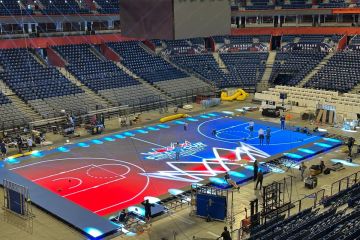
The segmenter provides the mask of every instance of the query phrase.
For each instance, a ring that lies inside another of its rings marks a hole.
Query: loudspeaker
[[[284,100],[287,99],[287,93],[280,93],[280,99]]]

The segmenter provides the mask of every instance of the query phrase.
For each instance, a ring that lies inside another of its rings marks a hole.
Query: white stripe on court
[[[127,172],[123,173],[122,175],[111,171],[102,167],[103,165],[97,166],[99,165],[91,165],[94,167],[98,168],[102,170],[110,173],[115,175],[116,176],[121,177],[119,178],[124,178],[124,175],[128,174],[130,172],[130,168],[124,165],[120,164],[115,164],[121,166],[122,166],[126,168],[127,168]]]
[[[225,130],[233,128],[244,125],[248,125],[249,124],[247,121],[246,123],[238,124],[239,125],[234,125],[230,127],[225,128],[218,130],[217,131],[217,132],[221,132]]]
[[[53,174],[43,177],[32,180],[30,180],[34,182],[37,181],[42,180],[47,178],[59,175],[67,173],[78,170],[85,168],[90,167],[93,165],[91,164],[92,165],[88,165],[81,167],[72,169],[67,171],[63,171],[55,174]]]
[[[208,231],[207,233],[212,236],[214,237],[218,237],[216,238],[220,237],[220,236],[212,232]]]
[[[143,142],[156,146],[164,148],[166,147],[152,142],[151,142],[141,139],[134,137],[130,137],[130,138]]]
[[[124,179],[122,177],[121,179],[117,179],[107,182],[97,185],[87,188],[74,192],[64,195],[62,195],[62,197],[66,197],[79,193],[92,189],[95,189],[102,186],[107,185],[111,183],[116,182]]]

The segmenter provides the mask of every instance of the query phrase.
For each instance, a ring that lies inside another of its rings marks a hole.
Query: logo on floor
[[[179,152],[180,156],[190,156],[202,151],[208,146],[201,142],[192,143],[188,141],[186,141],[177,145],[177,143],[171,143],[170,146],[165,147],[161,148],[154,148],[150,151],[146,153],[142,153],[140,154],[145,155],[145,159],[150,160],[158,160],[171,159],[175,159],[176,157],[176,153]]]

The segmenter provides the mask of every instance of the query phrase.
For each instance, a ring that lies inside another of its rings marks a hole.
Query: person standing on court
[[[260,145],[263,145],[264,139],[264,131],[261,127],[258,131],[258,135],[260,143]]]
[[[250,123],[249,121],[249,127],[250,135],[252,138],[253,134],[254,128],[254,123],[252,120]]]
[[[257,190],[258,185],[260,182],[260,190],[262,188],[263,178],[263,172],[260,170],[257,176],[257,182],[256,183],[255,190]]]
[[[266,130],[266,136],[265,134],[266,140],[266,144],[269,145],[270,143],[271,134],[271,130],[268,126]]]
[[[217,132],[217,130],[215,129],[212,130],[212,135],[215,136],[216,136]]]
[[[174,148],[176,156],[176,160],[179,160],[180,159],[180,155],[181,149],[179,142],[178,141],[175,145],[175,150]]]
[[[144,207],[145,211],[145,219],[148,223],[150,221],[151,217],[151,207],[155,205],[153,204],[151,204],[148,199],[146,200],[145,201],[141,203]]]
[[[258,170],[259,166],[258,168],[258,163],[256,159],[254,163],[253,164],[254,171],[253,175],[254,173],[253,177],[253,181],[256,181],[257,179]]]
[[[188,123],[185,123],[184,126],[184,131],[187,131],[188,127]]]
[[[284,115],[283,114],[280,118],[281,128],[283,130],[285,130],[285,120],[286,120]]]

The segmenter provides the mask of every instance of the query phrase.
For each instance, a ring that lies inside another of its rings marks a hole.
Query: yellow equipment
[[[235,100],[242,101],[246,99],[249,95],[250,94],[246,93],[243,89],[237,89],[235,93],[233,95],[229,96],[227,91],[222,91],[221,96],[221,100],[224,101],[231,101]]]
[[[182,118],[188,117],[188,115],[186,114],[174,114],[176,115],[172,115],[165,117],[161,118],[160,121],[162,123],[177,119]]]

